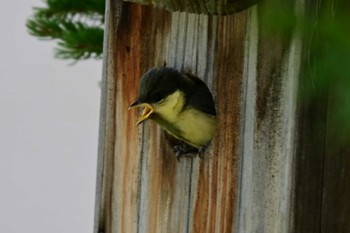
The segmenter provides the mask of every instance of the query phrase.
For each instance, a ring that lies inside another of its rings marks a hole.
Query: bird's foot
[[[197,155],[195,154],[198,153],[198,149],[188,145],[184,143],[180,143],[179,145],[175,145],[173,148],[174,152],[179,163],[182,156],[183,157],[188,157],[192,158]]]
[[[209,144],[208,142],[207,144],[203,144],[200,148],[199,146],[198,153],[198,155],[200,159],[204,159],[204,153],[207,148],[208,148]]]

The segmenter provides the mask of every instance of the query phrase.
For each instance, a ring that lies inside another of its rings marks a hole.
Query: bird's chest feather
[[[178,119],[175,124],[181,133],[181,137],[190,142],[193,146],[199,147],[207,143],[211,140],[214,135],[216,127],[216,117],[207,114],[199,111],[193,108],[189,108],[184,111],[178,115]]]
[[[178,116],[182,111],[185,104],[185,98],[184,93],[178,90],[174,92],[174,93],[170,95],[160,103],[155,105],[154,104],[155,113],[161,118],[166,121],[170,123],[174,123],[177,120]]]
[[[216,117],[210,115],[199,111],[193,108],[189,107],[184,108],[185,102],[184,95],[181,91],[176,91],[171,95],[166,98],[163,102],[157,106],[156,110],[157,116],[154,120],[160,124],[164,129],[174,136],[185,141],[195,147],[199,147],[211,140],[215,132],[216,126]]]

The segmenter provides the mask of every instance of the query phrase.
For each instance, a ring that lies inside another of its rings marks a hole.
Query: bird
[[[180,73],[177,69],[170,67],[163,66],[152,68],[142,75],[138,89],[137,99],[128,107],[130,109],[143,107],[143,111],[136,123],[137,126],[149,119],[152,120],[162,127],[165,131],[182,142],[173,148],[179,161],[181,155],[196,151],[200,156],[207,147],[214,136],[216,131],[217,123],[216,111],[213,96],[205,83],[199,78],[190,73]]]

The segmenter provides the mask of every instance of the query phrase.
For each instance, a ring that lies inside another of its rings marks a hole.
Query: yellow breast
[[[214,136],[216,129],[216,117],[215,117],[192,108],[189,108],[184,111],[178,115],[178,120],[174,123],[181,132],[181,136],[185,141],[194,146],[198,148],[199,147],[209,142]]]
[[[174,136],[197,148],[209,142],[213,137],[215,133],[216,129],[216,117],[199,111],[195,109],[190,107],[184,108],[185,99],[184,98],[184,94],[180,91],[175,91],[175,92],[159,103],[154,106],[155,113],[159,116],[153,119],[158,123],[167,131]]]

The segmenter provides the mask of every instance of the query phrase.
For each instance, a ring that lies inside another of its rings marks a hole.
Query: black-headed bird
[[[181,73],[173,68],[163,66],[158,68],[153,68],[147,71],[142,77],[139,86],[137,100],[131,104],[129,108],[144,107],[143,112],[136,124],[138,125],[148,119],[152,120],[159,124],[163,129],[176,138],[197,149],[199,153],[209,144],[215,133],[217,123],[215,105],[212,95],[204,82],[200,79],[189,73]],[[186,146],[181,145],[173,147],[178,158],[183,154],[187,153]]]

